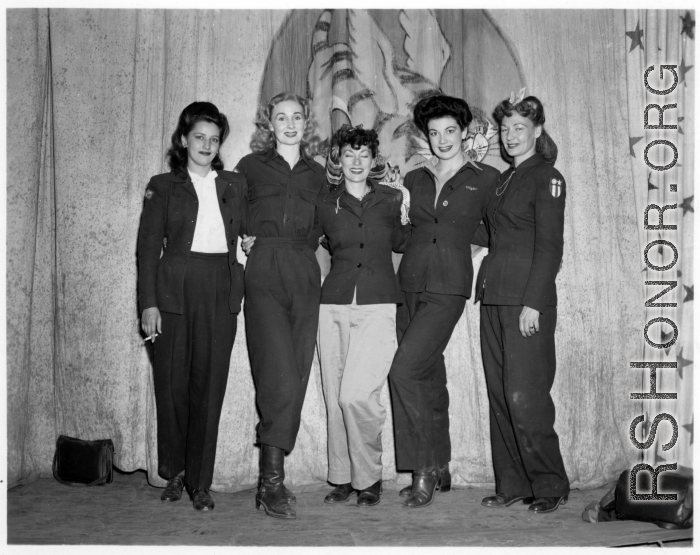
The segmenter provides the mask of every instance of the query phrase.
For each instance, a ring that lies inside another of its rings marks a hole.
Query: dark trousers
[[[569,494],[569,484],[560,451],[558,437],[554,429],[555,409],[550,393],[556,370],[555,343],[554,337],[557,315],[556,307],[549,307],[539,318],[539,332],[527,339],[519,332],[519,317],[523,306],[507,306],[481,305],[481,343],[490,407],[490,432],[497,493],[522,496],[553,497]]]
[[[252,372],[256,390],[256,402],[260,415],[257,431],[258,442],[290,452],[294,447],[301,420],[301,412],[311,369],[318,327],[320,296],[320,270],[314,254],[304,241],[295,241],[273,238],[258,238],[249,258],[246,269],[245,321]]]
[[[464,309],[466,300],[463,296],[438,294],[426,292],[411,293],[405,292],[405,303],[397,309],[397,333],[399,344],[389,374],[394,420],[396,461],[398,469],[418,471],[445,465],[451,460],[451,446],[449,434],[449,397],[443,352]]]
[[[208,489],[212,483],[220,416],[229,372],[230,357],[236,332],[237,314],[230,314],[229,301],[231,283],[228,254],[213,254],[191,253],[184,280],[184,305],[182,314],[162,313],[162,333],[154,342],[154,385],[157,411],[158,441],[158,471],[163,478],[170,479],[184,470],[186,483],[194,489]]]

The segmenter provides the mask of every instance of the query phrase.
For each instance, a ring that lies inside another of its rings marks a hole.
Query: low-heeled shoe
[[[494,496],[490,496],[483,499],[481,503],[483,506],[491,508],[501,508],[508,507],[519,501],[525,504],[533,503],[534,498],[525,496],[511,495],[503,493],[499,493]]]
[[[168,481],[165,489],[161,495],[161,502],[173,502],[177,501],[181,499],[182,493],[184,486],[184,481],[182,475],[178,475]]]
[[[451,490],[451,475],[448,467],[441,470],[439,468],[438,471],[440,477],[436,486],[436,491],[447,492]],[[412,484],[401,489],[399,493],[400,497],[407,497],[411,495],[412,489]]]
[[[215,504],[207,489],[198,490],[187,487],[187,490],[195,510],[204,512],[214,510]]]
[[[349,498],[356,491],[349,482],[345,484],[341,484],[337,486],[325,497],[324,502],[329,504],[338,503],[342,503],[347,502]]]
[[[366,488],[358,492],[357,506],[365,506],[367,507],[377,505],[380,501],[381,492],[382,488],[382,481],[380,480]]]
[[[552,512],[556,510],[559,506],[567,503],[568,499],[568,495],[557,497],[542,497],[535,499],[533,503],[529,506],[528,510],[540,514]]]
[[[439,482],[439,477],[436,469],[429,469],[429,470],[418,472],[414,472],[411,493],[407,499],[403,502],[403,507],[409,509],[421,508],[430,505],[434,500],[437,483]]]

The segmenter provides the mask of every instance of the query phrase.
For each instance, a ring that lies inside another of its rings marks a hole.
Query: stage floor
[[[609,488],[571,492],[568,504],[547,515],[530,514],[525,505],[518,504],[506,509],[488,509],[480,505],[481,498],[493,492],[486,489],[458,489],[438,495],[431,506],[421,510],[404,510],[396,489],[385,489],[381,503],[375,507],[360,509],[353,498],[343,506],[331,506],[323,503],[323,498],[332,487],[325,485],[312,492],[297,493],[297,520],[287,521],[270,518],[254,507],[254,489],[230,494],[213,492],[216,509],[209,513],[197,513],[185,497],[178,503],[163,504],[158,500],[162,490],[148,485],[145,473],[120,474],[115,472],[114,482],[103,487],[69,488],[48,477],[10,490],[7,496],[7,542],[11,544],[199,545],[263,546],[268,545],[303,546],[624,546],[631,545],[692,546],[692,530],[667,531],[649,523],[621,522],[592,524],[582,521],[581,514],[587,504],[600,499]]]

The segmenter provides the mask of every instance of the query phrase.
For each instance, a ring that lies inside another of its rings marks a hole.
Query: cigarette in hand
[[[155,335],[149,336],[144,339],[144,341],[147,341],[153,339],[159,335],[157,332]]]

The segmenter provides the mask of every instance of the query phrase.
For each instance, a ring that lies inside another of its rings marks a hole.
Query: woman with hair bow
[[[529,504],[529,510],[536,513],[549,513],[568,500],[569,484],[554,427],[555,409],[550,393],[556,370],[555,343],[554,337],[557,318],[557,298],[555,280],[563,257],[566,185],[563,177],[553,166],[557,156],[557,147],[544,130],[545,116],[542,104],[534,95],[523,98],[524,88],[517,99],[513,95],[496,106],[495,115],[500,124],[502,147],[513,166],[501,174],[498,186],[488,205],[485,230],[480,229],[472,242],[491,249],[482,263],[477,282],[477,299],[481,299],[481,344],[489,398],[491,443],[496,482],[496,495],[485,498],[481,505],[497,508],[510,506],[518,501]]]
[[[315,135],[315,126],[308,101],[294,94],[285,92],[277,95],[259,108],[255,122],[257,127],[251,143],[252,153],[241,159],[236,168],[248,181],[248,235],[242,247],[250,253],[245,272],[245,318],[249,352],[260,420],[257,426],[257,437],[261,447],[261,477],[255,506],[273,517],[288,519],[296,518],[294,497],[284,484],[284,456],[294,448],[300,424],[302,407],[309,379],[317,333],[321,283],[320,268],[315,255],[320,235],[316,205],[318,194],[325,186],[325,169],[312,159],[319,151],[320,138]]]
[[[380,502],[382,469],[382,447],[381,434],[386,412],[379,399],[396,350],[396,304],[404,301],[392,263],[392,251],[401,252],[410,234],[408,218],[402,215],[403,194],[395,188],[378,183],[369,177],[372,173],[379,177],[386,169],[378,154],[379,143],[376,131],[344,125],[333,135],[331,155],[327,163],[328,179],[336,185],[321,192],[318,199],[319,220],[332,256],[332,266],[322,285],[318,347],[328,419],[329,482],[338,485],[325,498],[325,503],[344,503],[356,492],[358,506],[374,506]]]

